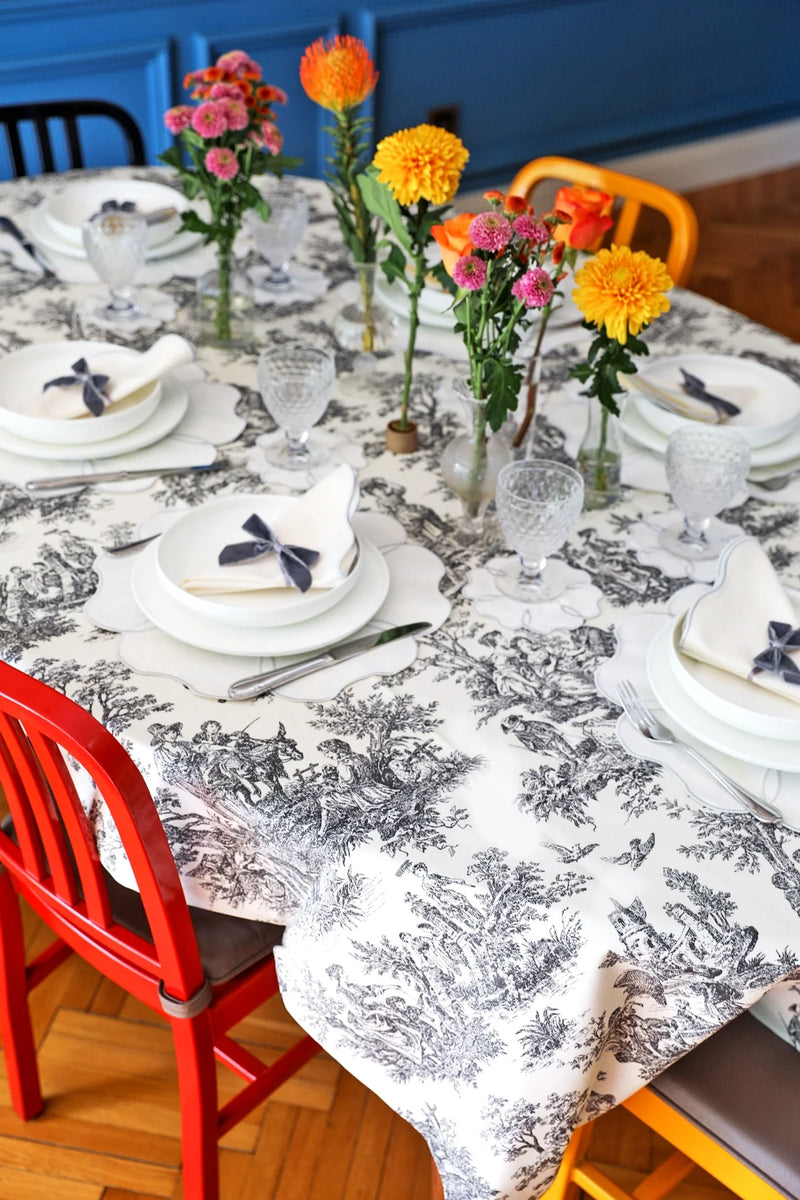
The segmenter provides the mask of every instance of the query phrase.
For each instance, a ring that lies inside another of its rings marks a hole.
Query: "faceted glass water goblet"
[[[144,217],[136,212],[108,211],[95,214],[82,227],[83,242],[89,262],[101,281],[108,285],[109,297],[98,302],[94,315],[121,325],[143,315],[143,310],[138,303],[132,285],[145,263],[148,245],[148,227]]]
[[[502,468],[498,477],[495,500],[498,517],[507,542],[517,554],[519,561],[512,558],[497,579],[497,586],[503,593],[527,604],[553,600],[563,593],[572,574],[560,560],[548,561],[548,557],[561,546],[577,522],[585,498],[583,477],[571,467],[551,460],[523,460],[509,463]]]
[[[725,523],[711,520],[728,505],[745,483],[750,463],[750,448],[746,439],[733,430],[703,426],[687,426],[676,431],[670,436],[666,457],[666,473],[673,501],[683,515],[683,520],[674,527],[662,530],[659,543],[674,554],[687,560],[700,561],[716,557],[728,539]]]
[[[262,277],[258,277],[257,284],[262,290],[283,292],[296,286],[289,271],[289,263],[303,236],[308,222],[309,212],[309,202],[307,196],[296,187],[274,187],[263,194],[270,207],[270,216],[265,222],[255,210],[248,210],[245,218],[246,224],[258,252],[267,262],[268,268]]]
[[[257,373],[258,383],[265,408],[285,433],[285,444],[265,449],[266,459],[274,465],[290,469],[306,469],[327,460],[327,451],[310,441],[310,430],[324,415],[332,395],[336,377],[335,360],[332,351],[306,344],[287,344],[262,351],[259,359]]]

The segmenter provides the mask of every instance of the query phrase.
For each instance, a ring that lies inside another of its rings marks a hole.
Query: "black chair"
[[[129,166],[141,166],[145,164],[145,150],[142,135],[136,122],[129,112],[114,103],[90,99],[86,100],[61,100],[0,106],[0,124],[4,124],[9,155],[15,178],[41,173],[52,173],[58,169],[55,164],[49,121],[61,122],[68,150],[70,168],[79,169],[85,166],[78,123],[78,119],[99,117],[114,121],[124,136]],[[20,124],[30,122],[35,130],[41,164],[38,170],[30,170],[26,163],[25,150],[20,132]]]

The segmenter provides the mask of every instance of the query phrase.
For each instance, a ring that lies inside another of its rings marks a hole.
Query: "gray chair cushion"
[[[746,1013],[726,1026],[651,1082],[648,1086],[784,1196],[800,1200],[800,1053]]]

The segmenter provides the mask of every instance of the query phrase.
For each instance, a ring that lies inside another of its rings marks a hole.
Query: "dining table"
[[[649,697],[648,660],[664,629],[713,583],[713,564],[689,564],[661,550],[657,531],[673,512],[661,454],[631,439],[624,444],[622,493],[609,507],[584,512],[558,554],[574,573],[566,600],[533,607],[506,600],[494,582],[509,549],[491,510],[478,530],[468,527],[440,472],[443,449],[463,428],[452,383],[467,367],[463,344],[445,321],[421,325],[410,410],[419,428],[419,450],[398,456],[385,450],[385,424],[398,414],[407,328],[398,305],[394,345],[374,355],[336,344],[335,317],[356,294],[354,272],[324,182],[298,178],[310,201],[309,226],[293,258],[298,283],[277,296],[259,289],[252,340],[222,349],[199,340],[193,308],[198,276],[213,263],[213,248],[198,244],[147,261],[142,283],[161,294],[163,321],[124,332],[87,323],[83,299],[98,285],[84,259],[42,247],[46,270],[12,239],[0,240],[0,389],[4,359],[39,343],[103,341],[144,351],[164,332],[180,333],[196,345],[196,360],[175,372],[185,405],[181,418],[152,446],[123,445],[117,457],[63,457],[51,446],[41,459],[0,432],[0,656],[89,709],[129,751],[151,789],[190,904],[286,927],[275,959],[288,1012],[343,1066],[416,1127],[430,1145],[448,1200],[533,1200],[547,1190],[573,1129],[617,1104],[748,1008],[800,1048],[800,765],[716,759],[782,811],[782,821],[766,824],[740,808],[680,750],[647,744],[621,710],[616,687],[628,677]],[[142,563],[185,512],[229,498],[298,495],[325,475],[275,469],[265,452],[281,435],[260,399],[256,371],[260,351],[296,340],[334,349],[337,387],[317,430],[334,462],[348,464],[358,481],[357,534],[387,568],[388,592],[369,629],[426,621],[428,629],[243,702],[227,698],[230,683],[286,659],[244,629],[212,646],[142,604]],[[676,287],[668,310],[645,332],[650,355],[717,354],[761,364],[800,384],[800,346],[715,302]],[[566,298],[563,315],[546,331],[534,455],[571,462],[579,444],[588,404],[569,370],[584,358],[591,336]],[[788,589],[800,587],[800,512],[793,486],[768,494],[751,485],[722,516],[733,533],[758,540]],[[48,195],[81,179],[173,181],[163,168],[43,176],[0,184],[0,210],[32,237]],[[104,865],[124,885],[135,883],[101,798],[87,790],[86,803]],[[26,485],[51,474],[90,473],[120,464],[152,471],[142,478],[35,494]],[[223,470],[161,474],[169,466],[221,460]],[[255,249],[244,237],[237,249],[242,270],[257,269]],[[146,536],[150,546],[121,556],[108,549]]]

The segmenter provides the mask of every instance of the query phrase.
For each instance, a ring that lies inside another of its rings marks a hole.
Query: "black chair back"
[[[129,166],[141,166],[145,164],[145,150],[142,135],[136,122],[128,111],[113,103],[99,100],[61,100],[0,106],[0,124],[4,124],[10,161],[15,178],[38,173],[51,173],[57,170],[49,121],[61,122],[68,150],[70,167],[76,170],[85,166],[78,120],[85,117],[102,117],[115,121],[124,136]],[[31,170],[27,164],[25,149],[19,125],[30,122],[35,132],[40,160],[38,169]]]

